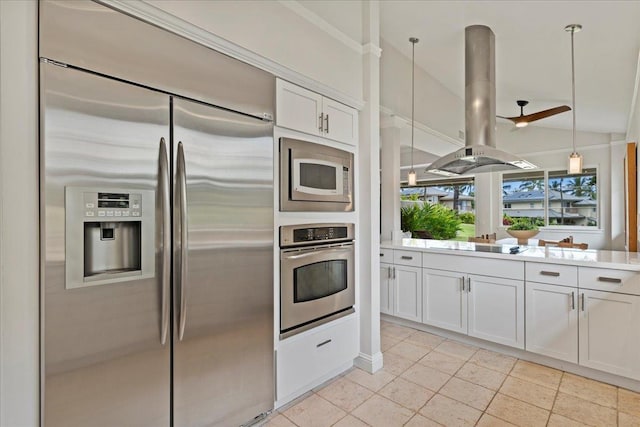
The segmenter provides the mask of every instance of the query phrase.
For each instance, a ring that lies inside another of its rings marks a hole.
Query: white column
[[[379,233],[380,220],[379,171],[379,154],[380,144],[379,107],[380,85],[379,77],[380,65],[379,32],[379,4],[377,0],[363,2],[363,43],[365,48],[363,55],[363,94],[366,104],[360,115],[359,126],[360,141],[358,155],[358,202],[356,206],[360,231],[359,235],[360,309],[360,353],[355,362],[358,367],[372,373],[382,368],[382,354],[380,350]]]
[[[37,45],[37,2],[32,0],[22,1],[0,1],[0,118],[0,425],[27,427],[39,425],[39,313],[38,306],[39,284],[38,170]]]
[[[387,127],[383,125],[381,131],[381,152],[380,156],[381,166],[381,214],[382,228],[380,238],[381,241],[390,240],[400,232],[400,199],[399,195],[400,183],[400,144],[397,140],[397,128]]]

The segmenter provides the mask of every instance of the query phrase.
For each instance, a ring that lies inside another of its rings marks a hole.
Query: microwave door
[[[293,187],[292,191],[294,200],[309,200],[308,197],[321,196],[314,199],[326,200],[327,197],[338,196],[337,200],[342,199],[343,193],[343,165],[337,161],[326,160],[307,158],[296,158],[293,162],[293,177],[292,181]]]

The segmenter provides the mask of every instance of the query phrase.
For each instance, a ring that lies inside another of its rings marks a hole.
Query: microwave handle
[[[352,247],[344,247],[340,248],[328,249],[319,250],[315,249],[293,255],[288,255],[284,257],[288,260],[295,260],[317,255],[320,251],[324,254],[331,253],[342,253],[351,251]]]

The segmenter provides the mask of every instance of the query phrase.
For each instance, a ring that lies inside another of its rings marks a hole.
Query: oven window
[[[335,167],[313,163],[300,163],[300,185],[309,188],[328,190],[334,190],[337,188]]]
[[[347,260],[330,260],[306,265],[294,269],[294,303],[298,303],[320,299],[347,289]]]

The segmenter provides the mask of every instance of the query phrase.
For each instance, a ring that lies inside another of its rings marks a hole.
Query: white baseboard
[[[359,368],[364,370],[370,373],[375,373],[383,367],[383,356],[381,352],[379,352],[372,355],[361,353],[358,356],[354,361],[354,365]]]

